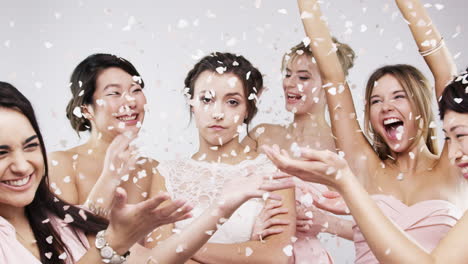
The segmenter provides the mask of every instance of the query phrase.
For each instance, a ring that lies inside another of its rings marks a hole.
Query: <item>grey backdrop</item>
[[[80,142],[67,121],[64,110],[70,96],[68,82],[72,69],[85,57],[96,52],[114,53],[130,60],[137,68],[147,84],[146,93],[151,111],[146,118],[141,137],[147,154],[159,160],[188,156],[195,151],[197,144],[196,130],[189,124],[188,109],[181,94],[184,76],[197,59],[211,51],[228,51],[242,54],[260,68],[265,75],[265,82],[268,89],[262,96],[258,115],[254,120],[254,125],[260,122],[286,123],[292,118],[283,108],[280,66],[282,54],[305,37],[295,1],[275,0],[246,0],[158,1],[140,0],[136,1],[108,0],[27,1],[23,0],[10,1],[0,0],[0,80],[10,82],[17,86],[34,104],[49,151],[68,148]],[[350,44],[358,55],[355,67],[351,70],[349,78],[352,83],[358,113],[362,117],[363,89],[366,79],[374,69],[385,64],[398,63],[408,63],[416,66],[429,76],[429,72],[418,52],[407,27],[392,0],[335,0],[324,2],[323,11],[329,20],[331,30],[340,40]],[[468,65],[468,55],[463,49],[467,47],[466,14],[467,2],[462,0],[425,1],[434,21],[445,38],[460,70]],[[338,263],[353,263],[354,254],[351,243],[325,235],[323,239]],[[87,138],[83,133],[81,141]]]

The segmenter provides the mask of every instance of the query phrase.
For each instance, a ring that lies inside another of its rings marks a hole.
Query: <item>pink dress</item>
[[[463,212],[455,207],[452,203],[444,200],[428,200],[417,203],[409,207],[391,195],[371,195],[384,214],[416,241],[425,249],[430,252],[438,245],[440,241],[457,222],[461,217]],[[355,263],[362,264],[379,263],[367,244],[363,235],[356,224],[353,228],[354,232],[354,240],[356,251],[356,258]]]
[[[0,217],[0,263],[17,264],[42,264],[39,260],[17,240],[15,228],[6,220],[2,217]],[[67,225],[63,220],[51,215],[50,218],[51,222],[61,236],[62,241],[68,246],[75,261],[78,261],[87,251],[89,244],[87,239],[83,232],[67,226]],[[72,260],[70,256],[66,256],[66,264],[73,264]]]
[[[299,232],[296,233],[297,241],[292,245],[294,245],[293,249],[295,258],[295,264],[333,264],[333,260],[327,251],[322,245],[317,236],[323,227],[320,225],[313,225],[308,233]],[[295,177],[296,189],[296,204],[302,203],[305,206],[311,206],[313,201],[312,198],[312,194],[320,197],[322,192],[324,192],[328,190],[326,186],[320,184],[305,182]]]

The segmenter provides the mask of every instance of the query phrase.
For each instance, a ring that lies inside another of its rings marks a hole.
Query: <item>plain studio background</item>
[[[136,66],[146,83],[145,91],[150,112],[145,119],[141,138],[145,153],[159,160],[187,157],[195,151],[198,139],[194,125],[189,123],[189,112],[182,94],[183,80],[188,71],[199,58],[211,51],[229,51],[243,55],[259,68],[265,76],[266,92],[261,96],[260,110],[252,125],[264,122],[288,123],[292,116],[284,110],[284,97],[282,91],[280,66],[282,54],[305,37],[295,1],[274,0],[192,1],[114,1],[109,0],[27,1],[23,0],[9,1],[1,0],[0,19],[0,80],[13,83],[33,102],[49,151],[59,150],[71,147],[80,142],[65,116],[65,108],[70,98],[69,78],[74,67],[88,55],[98,52],[112,53],[128,59]],[[386,64],[405,63],[415,65],[429,77],[430,72],[419,54],[408,29],[393,1],[349,0],[325,1],[321,8],[327,17],[333,34],[353,47],[357,55],[354,68],[350,72],[349,80],[352,84],[355,102],[359,117],[363,116],[363,98],[365,83],[371,72],[378,67]],[[466,25],[466,1],[460,0],[426,1],[431,16],[438,27],[451,51],[460,70],[468,66],[468,54],[464,51],[468,38],[462,25]],[[354,258],[352,243],[322,234],[323,239],[337,263],[352,263]],[[85,132],[82,136],[82,142],[88,136]]]

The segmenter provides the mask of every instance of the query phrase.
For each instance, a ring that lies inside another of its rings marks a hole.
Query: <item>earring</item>
[[[90,120],[92,117],[89,113],[83,113],[83,117],[86,119]]]

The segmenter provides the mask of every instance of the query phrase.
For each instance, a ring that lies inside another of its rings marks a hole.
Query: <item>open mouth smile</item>
[[[383,125],[385,129],[388,138],[392,140],[401,140],[403,135],[404,129],[404,123],[401,119],[394,117],[390,117],[392,118],[385,118],[383,121]]]

